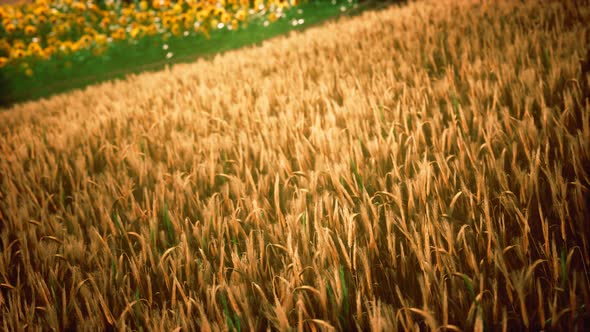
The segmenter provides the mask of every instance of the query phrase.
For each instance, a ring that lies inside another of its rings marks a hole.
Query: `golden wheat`
[[[0,297],[1,325],[4,330],[39,329],[262,330],[376,330],[427,328],[432,330],[583,329],[590,324],[589,237],[590,195],[590,106],[587,73],[583,73],[579,63],[588,48],[590,6],[582,2],[517,2],[425,1],[345,19],[240,50],[158,72],[142,74],[44,100],[19,105],[0,114]]]

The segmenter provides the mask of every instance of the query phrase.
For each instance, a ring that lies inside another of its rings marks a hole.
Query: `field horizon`
[[[200,330],[205,331],[460,330],[584,330],[590,328],[590,75],[583,64],[590,45],[590,6],[582,1],[485,1],[413,1],[334,21],[217,56],[104,83],[38,101],[19,104],[0,112],[0,326],[5,330]]]

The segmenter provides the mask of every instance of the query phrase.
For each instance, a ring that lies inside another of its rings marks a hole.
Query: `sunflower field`
[[[7,0],[10,4],[0,1],[0,107],[23,101],[33,100],[142,72],[162,69],[166,66],[181,63],[191,62],[198,58],[257,43],[293,30],[300,30],[338,16],[356,13],[368,8],[368,2],[353,0],[97,0]]]
[[[172,37],[185,37],[197,35],[209,37],[212,30],[236,30],[248,25],[251,20],[256,19],[262,20],[266,25],[283,17],[285,9],[298,5],[298,0],[162,0],[126,2],[109,0],[102,1],[54,0],[36,0],[32,3],[0,6],[0,67],[11,65],[18,66],[28,76],[34,75],[30,63],[57,58],[81,52],[98,56],[103,55],[113,45],[121,44],[134,45],[147,38],[166,40]]]

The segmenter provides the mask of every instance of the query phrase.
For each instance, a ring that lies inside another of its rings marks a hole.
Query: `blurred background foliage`
[[[0,6],[0,105],[5,107],[16,102],[32,100],[111,79],[122,78],[129,74],[150,70],[158,70],[175,63],[193,61],[197,58],[256,43],[291,30],[304,28],[341,15],[352,15],[367,9],[386,5],[397,1],[357,0],[167,0],[103,0],[89,1],[67,0],[37,0]]]

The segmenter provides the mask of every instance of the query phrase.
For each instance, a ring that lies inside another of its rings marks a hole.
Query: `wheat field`
[[[590,5],[581,1],[429,1],[410,3],[339,20],[242,49],[154,73],[147,73],[14,107],[0,112],[0,327],[4,330],[119,330],[214,331],[447,330],[582,330],[590,328],[590,102],[589,75],[580,68],[589,46]]]

